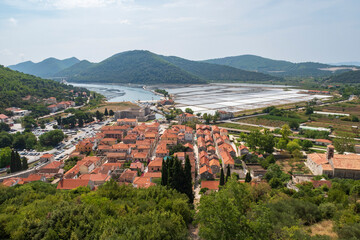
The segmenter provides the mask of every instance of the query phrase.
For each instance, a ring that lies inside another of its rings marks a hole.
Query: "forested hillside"
[[[240,69],[251,71],[256,71],[276,76],[283,77],[320,77],[329,76],[334,73],[331,71],[320,70],[320,68],[330,68],[334,66],[326,64],[311,62],[293,63],[288,61],[276,60],[271,59],[253,55],[241,55],[239,56],[228,57],[215,59],[205,60],[205,62],[230,66]],[[343,72],[350,71],[349,69],[345,69],[336,71],[335,73],[339,73]]]
[[[333,76],[328,79],[329,82],[340,83],[360,83],[360,71],[350,71],[352,72],[348,72]]]
[[[172,64],[164,60],[155,54],[147,51],[130,51],[117,54],[78,73],[77,73],[67,79],[70,81],[81,82],[91,82],[120,83],[143,84],[172,84],[179,83],[194,84],[205,83],[205,81],[196,76],[191,74]]]
[[[191,222],[193,213],[186,195],[163,187],[152,187],[148,189],[137,189],[130,186],[120,186],[113,180],[99,187],[97,191],[91,192],[88,188],[82,187],[68,191],[57,190],[55,186],[48,183],[35,182],[20,186],[5,188],[0,187],[0,239],[46,239],[50,240],[61,239],[134,239],[163,239],[182,240],[187,239],[187,225]]]
[[[254,82],[282,81],[282,79],[277,77],[272,76],[265,74],[250,71],[246,71],[239,69],[233,67],[196,61],[192,61],[177,57],[173,56],[165,57],[167,56],[160,56],[165,60],[188,72],[201,78],[210,81],[227,81],[227,82],[231,81]]]
[[[48,58],[38,63],[34,63],[30,61],[25,62],[14,65],[8,66],[10,69],[19,71],[25,73],[30,74],[41,77],[51,77],[56,73],[62,70],[70,67],[75,64],[79,62],[80,60],[74,57],[66,59],[62,60],[61,60],[54,58]]]
[[[60,71],[53,75],[55,77],[70,77],[75,76],[75,77],[83,72],[84,72],[91,67],[95,65],[95,63],[92,63],[86,60],[83,60],[67,68]]]
[[[12,107],[19,107],[31,110],[35,107],[39,105],[43,105],[41,101],[45,98],[54,97],[59,101],[64,100],[70,100],[71,97],[73,97],[73,93],[70,93],[70,90],[74,90],[74,92],[80,92],[84,91],[88,92],[88,90],[79,88],[74,88],[73,86],[61,84],[52,80],[41,79],[41,78],[26,74],[9,69],[0,65],[0,112],[3,112],[5,108]],[[22,99],[29,96],[31,96],[30,100]]]

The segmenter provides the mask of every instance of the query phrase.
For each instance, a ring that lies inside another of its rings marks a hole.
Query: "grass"
[[[230,123],[221,123],[217,125],[220,127],[233,128],[235,129],[251,131],[254,130],[259,130],[263,129],[260,127],[256,127],[252,126],[242,125]]]
[[[307,228],[307,230],[311,232],[310,235],[312,236],[319,235],[328,236],[332,239],[337,239],[338,237],[337,233],[333,231],[333,222],[330,220],[325,220],[318,223],[312,225]]]
[[[268,115],[264,115],[262,116],[257,117],[260,118],[264,119],[280,121],[288,123],[293,122],[298,122],[299,124],[304,122],[307,121],[301,118],[292,118],[281,116]]]
[[[114,112],[126,109],[133,107],[134,108],[139,108],[139,106],[131,102],[106,102],[101,104],[95,108],[91,109],[90,112],[94,112],[98,111],[102,113],[104,113],[105,109],[106,107],[108,111],[113,110]]]

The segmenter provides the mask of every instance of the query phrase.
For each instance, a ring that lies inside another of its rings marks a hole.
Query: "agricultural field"
[[[113,110],[114,112],[117,111],[124,110],[132,107],[135,108],[139,108],[139,106],[134,103],[130,102],[104,102],[95,108],[90,110],[91,112],[95,112],[98,111],[102,113],[104,113],[106,107],[108,111]]]
[[[332,134],[339,136],[348,135],[354,137],[360,137],[360,122],[356,122],[352,121],[352,115],[360,119],[360,101],[358,100],[349,102],[333,104],[331,105],[321,107],[317,107],[313,110],[320,111],[347,114],[351,117],[331,116],[317,114],[313,114],[310,116],[312,121],[307,123],[307,126],[333,128]]]
[[[291,172],[294,174],[311,174],[311,172],[306,166],[304,163],[305,161],[305,159],[298,159],[290,158],[286,158],[284,159],[280,159],[276,161],[277,164],[281,166],[283,171],[287,173],[290,172]]]
[[[255,130],[260,130],[264,128],[252,126],[242,125],[231,123],[219,123],[221,124],[216,124],[220,127],[232,128],[237,129],[250,131]]]

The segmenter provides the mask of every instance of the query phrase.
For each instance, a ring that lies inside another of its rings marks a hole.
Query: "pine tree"
[[[225,180],[223,168],[221,168],[220,181],[219,185],[221,186],[225,185]]]
[[[107,116],[109,115],[107,108],[105,108],[104,115]]]
[[[227,168],[226,181],[226,183],[231,176],[230,167],[228,164]]]
[[[252,178],[249,171],[246,173],[245,180],[245,182],[251,182]]]
[[[27,170],[28,168],[28,163],[26,158],[24,157],[22,157],[22,170]]]
[[[191,167],[190,160],[188,155],[186,155],[185,164],[184,172],[185,176],[185,192],[189,198],[189,199],[192,204],[194,197],[192,187],[192,182]]]
[[[162,163],[162,169],[161,173],[162,171],[161,185],[163,186],[167,186],[168,182],[168,172],[167,163],[163,158]]]
[[[16,167],[15,160],[16,162],[15,157],[15,153],[13,149],[11,152],[10,168],[10,172],[12,173],[16,171]]]

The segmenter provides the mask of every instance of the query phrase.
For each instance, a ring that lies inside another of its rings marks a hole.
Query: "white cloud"
[[[16,26],[18,22],[18,20],[12,17],[8,19],[8,22],[13,25]]]

